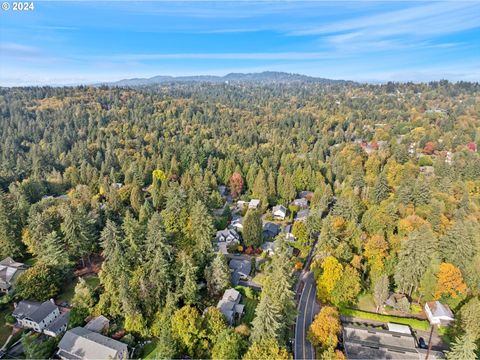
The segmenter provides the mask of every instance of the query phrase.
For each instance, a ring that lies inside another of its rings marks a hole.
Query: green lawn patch
[[[12,311],[9,307],[5,307],[1,312],[0,310],[0,349],[6,341],[10,335],[12,331],[12,327],[11,327],[6,324],[5,317],[6,315],[11,313]]]
[[[58,295],[57,300],[58,303],[66,302],[70,304],[73,298],[76,284],[78,283],[78,279],[75,278],[74,280],[64,286],[61,293]],[[100,281],[97,275],[90,274],[88,275],[83,276],[83,278],[86,282],[91,288],[92,290],[94,289],[99,285]]]
[[[245,305],[244,312],[240,322],[245,324],[250,325],[255,316],[255,310],[257,306],[258,302],[258,300],[246,298],[247,297],[242,297],[241,303]]]
[[[359,310],[367,311],[369,312],[373,312],[377,309],[374,302],[373,297],[371,294],[365,293],[367,294],[361,294],[358,298],[357,306]]]
[[[141,358],[148,359],[155,359],[156,357],[156,349],[157,345],[156,341],[152,341],[151,343],[145,345],[142,350]]]
[[[339,310],[341,315],[382,322],[388,322],[401,324],[408,325],[412,328],[420,330],[429,330],[430,326],[429,322],[425,320],[414,319],[388,315],[378,314],[360,310],[353,309],[341,307]]]

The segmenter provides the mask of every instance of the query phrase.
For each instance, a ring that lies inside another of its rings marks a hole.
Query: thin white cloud
[[[166,53],[144,54],[122,54],[112,55],[107,58],[113,61],[143,61],[166,60],[182,59],[185,60],[197,59],[216,60],[310,60],[329,59],[336,58],[338,55],[327,52],[255,52],[247,53],[241,52],[243,53]]]
[[[311,35],[325,35],[325,34],[358,32],[382,35],[405,34],[442,34],[480,27],[480,22],[477,20],[480,13],[480,2],[452,2],[431,3],[427,5],[418,6],[414,6],[404,9],[385,12],[370,16],[366,16],[333,22],[316,26],[299,29],[289,32],[290,35],[298,36]]]

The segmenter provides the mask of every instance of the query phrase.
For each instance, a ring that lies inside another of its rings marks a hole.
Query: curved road
[[[316,301],[316,285],[312,272],[305,272],[301,281],[302,281],[304,285],[298,305],[298,313],[295,326],[295,342],[294,359],[308,359],[310,360],[315,359],[315,351],[313,346],[307,339],[307,333],[315,315],[319,312],[320,308]]]

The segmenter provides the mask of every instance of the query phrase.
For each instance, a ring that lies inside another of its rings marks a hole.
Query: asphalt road
[[[316,285],[312,272],[308,272],[304,274],[302,282],[303,281],[304,284],[297,310],[298,310],[298,313],[295,326],[295,342],[294,359],[306,359],[310,360],[315,359],[315,351],[313,346],[306,338],[310,325],[312,322],[315,315],[319,312],[320,308],[316,301]]]

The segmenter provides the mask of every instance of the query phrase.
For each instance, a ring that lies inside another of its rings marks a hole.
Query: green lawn
[[[75,287],[79,280],[75,279],[73,281],[65,285],[60,294],[58,295],[57,300],[58,303],[67,302],[70,304],[72,299],[73,299]],[[91,275],[87,275],[83,276],[83,278],[89,286],[93,289],[100,283],[99,279],[97,275],[89,274]]]
[[[6,325],[5,318],[5,316],[13,311],[8,307],[6,307],[1,311],[0,312],[0,348],[2,347],[5,342],[8,338],[12,331],[11,327]]]
[[[157,343],[154,341],[151,342],[143,347],[141,357],[145,359],[155,359],[156,357],[156,349]]]
[[[367,293],[368,294],[361,294],[358,298],[357,306],[356,306],[359,310],[370,311],[368,312],[373,312],[377,309],[376,308],[372,295]]]
[[[255,315],[255,310],[257,306],[258,302],[258,300],[251,299],[244,297],[243,296],[241,303],[245,305],[244,312],[244,314],[241,319],[241,323],[248,324],[249,326]]]
[[[348,308],[340,307],[340,313],[345,316],[349,316],[363,319],[376,321],[383,322],[389,322],[407,325],[415,329],[422,330],[429,330],[430,326],[429,322],[425,320],[421,320],[409,318],[400,317],[388,315],[384,315],[358,310]]]

